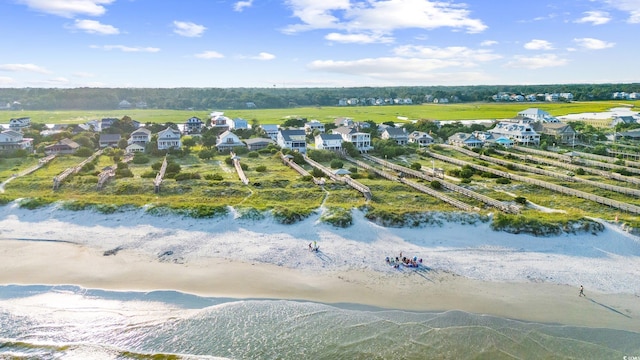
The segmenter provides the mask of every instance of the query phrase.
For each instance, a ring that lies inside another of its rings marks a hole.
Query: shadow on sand
[[[611,307],[596,301],[594,299],[588,298],[592,303],[599,305],[609,310],[625,317],[631,319],[631,316],[630,316],[619,311]]]

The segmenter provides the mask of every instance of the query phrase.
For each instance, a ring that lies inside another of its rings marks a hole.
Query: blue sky
[[[640,31],[640,0],[503,1],[487,0],[448,1],[416,0],[252,0],[231,1],[218,0],[0,0],[2,50],[0,54],[0,87],[266,87],[321,87],[528,84],[587,83],[623,83],[640,82],[637,35]]]

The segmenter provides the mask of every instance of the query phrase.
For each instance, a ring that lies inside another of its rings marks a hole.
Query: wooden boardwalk
[[[614,200],[604,197],[581,191],[539,180],[507,172],[476,164],[471,162],[460,160],[436,153],[425,149],[424,153],[436,159],[461,166],[469,166],[477,170],[487,172],[509,179],[538,186],[549,190],[568,195],[574,196],[612,207],[624,211],[635,214],[640,214],[640,206],[635,205]]]

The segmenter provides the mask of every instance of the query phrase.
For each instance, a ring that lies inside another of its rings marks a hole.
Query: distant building
[[[276,141],[279,130],[279,125],[275,124],[262,124],[264,125],[260,125],[260,126],[267,136],[271,138],[272,140]]]
[[[71,139],[66,138],[61,140],[54,144],[46,146],[44,151],[46,155],[59,154],[72,154],[76,152],[80,147],[80,145]]]
[[[367,152],[372,149],[371,142],[371,135],[368,133],[360,132],[355,128],[342,126],[332,130],[332,133],[341,135],[343,141],[352,143],[360,152]]]
[[[204,125],[203,121],[199,118],[195,116],[188,119],[187,120],[183,125],[184,133],[187,134],[199,134],[203,131]]]
[[[118,104],[118,108],[121,109],[130,109],[132,107],[131,103],[126,100],[123,100]]]
[[[304,124],[304,129],[306,133],[312,133],[316,130],[317,130],[322,133],[326,132],[325,131],[325,125],[319,121],[314,119]]]
[[[523,121],[516,122],[508,121],[503,121],[496,124],[495,127],[489,130],[492,134],[494,138],[504,137],[511,140],[520,145],[540,145],[540,135],[533,129],[532,123]]]
[[[516,114],[520,117],[524,117],[532,119],[535,121],[538,121],[548,123],[559,123],[560,121],[556,118],[552,116],[547,112],[543,110],[536,108],[529,108]]]
[[[250,139],[243,140],[247,147],[250,151],[254,151],[262,149],[267,147],[272,144],[276,144],[274,140],[270,138],[250,138]]]
[[[238,136],[229,130],[227,130],[217,136],[216,147],[219,152],[232,151],[236,147],[246,147],[246,144],[240,140]]]
[[[5,130],[0,133],[0,152],[11,152],[17,150],[27,150],[32,149],[33,143],[33,138],[24,138],[22,133],[18,131],[10,130]]]
[[[230,129],[240,130],[249,129],[249,126],[248,121],[242,118],[233,118],[235,119],[231,119],[228,123]]]
[[[121,138],[121,134],[108,134],[102,133],[104,134],[100,134],[99,142],[99,146],[100,148],[113,147],[117,147]]]
[[[21,118],[14,118],[10,119],[9,126],[10,129],[16,131],[20,131],[31,126],[31,119],[28,117],[23,117]]]
[[[402,128],[392,127],[386,127],[381,134],[381,138],[387,140],[393,140],[399,145],[406,145],[408,142],[408,136],[406,132],[406,129]]]

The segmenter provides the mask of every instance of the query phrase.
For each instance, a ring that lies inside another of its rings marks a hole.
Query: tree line
[[[637,92],[640,88],[640,83],[631,84],[576,84],[446,86],[367,87],[335,88],[137,88],[80,88],[66,89],[44,88],[0,88],[0,107],[9,104],[28,110],[106,110],[117,109],[121,101],[126,100],[135,108],[137,104],[144,103],[147,108],[184,110],[185,109],[201,110],[218,109],[224,110],[235,109],[244,109],[251,105],[257,108],[284,108],[318,106],[336,106],[339,100],[345,98],[410,98],[414,104],[424,103],[426,97],[455,99],[461,102],[492,102],[491,96],[501,92],[517,94],[557,93],[572,92],[576,101],[609,100],[614,92]]]

